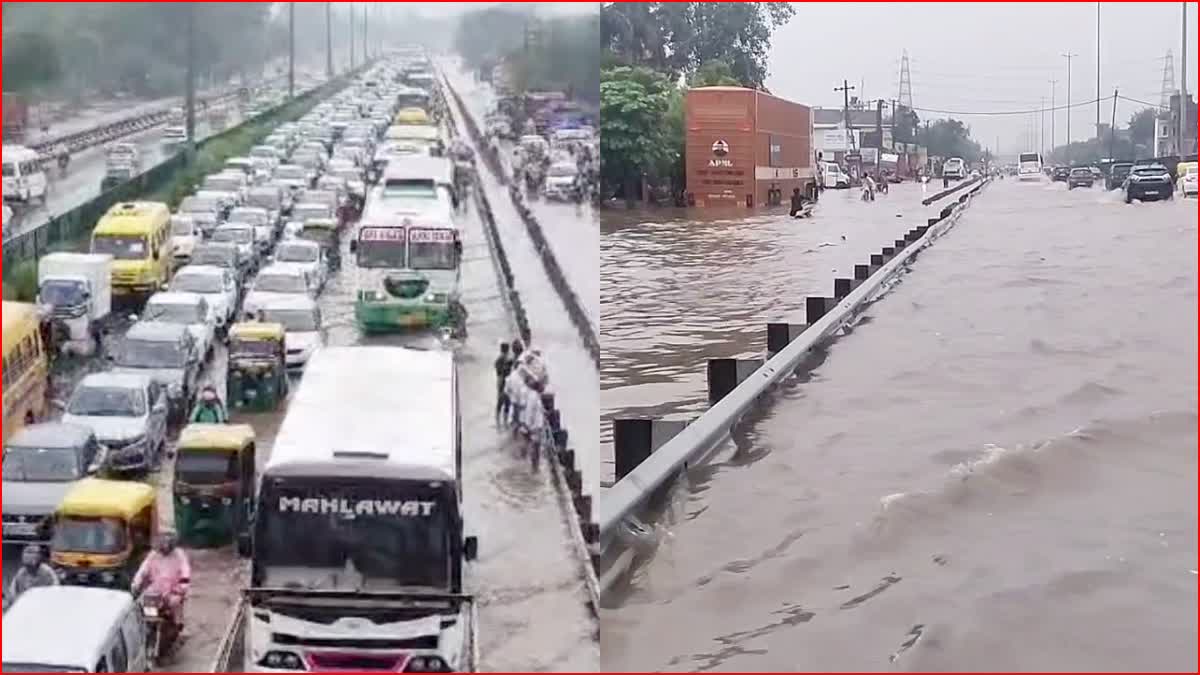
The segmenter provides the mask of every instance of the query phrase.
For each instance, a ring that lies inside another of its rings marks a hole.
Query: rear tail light
[[[404,672],[453,672],[443,658],[436,656],[413,656],[407,663],[404,668]]]

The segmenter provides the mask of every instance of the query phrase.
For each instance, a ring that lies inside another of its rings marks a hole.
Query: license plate
[[[1148,196],[1153,196],[1158,195],[1158,191],[1156,190],[1147,190],[1143,193]]]
[[[37,532],[37,523],[3,523],[3,534],[7,536],[34,536]]]
[[[156,607],[148,606],[143,608],[144,615],[150,618],[154,618],[158,617],[158,610]]]

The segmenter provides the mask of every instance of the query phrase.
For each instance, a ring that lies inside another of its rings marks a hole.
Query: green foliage
[[[932,121],[926,129],[921,132],[920,140],[928,149],[928,155],[938,157],[960,157],[969,163],[977,161],[983,156],[980,144],[970,137],[970,129],[960,121],[950,118]]]
[[[768,73],[767,60],[771,33],[796,15],[791,3],[759,2],[717,3],[707,2],[650,2],[646,3],[604,3],[601,10],[601,44],[629,64],[647,66],[666,73],[673,78],[681,75],[691,79],[706,62],[722,61],[728,64],[732,77],[744,86],[762,89]]]
[[[61,66],[58,51],[51,37],[44,33],[29,31],[4,36],[2,63],[5,91],[27,92],[54,82],[61,76]]]
[[[607,185],[627,185],[641,176],[643,171],[661,168],[672,160],[671,152],[678,146],[667,136],[668,131],[663,122],[671,106],[671,97],[675,89],[666,77],[648,68],[618,67],[601,72],[601,174]]]
[[[1154,142],[1155,124],[1158,111],[1154,108],[1149,107],[1138,111],[1131,116],[1128,122],[1130,138],[1133,144],[1153,147]]]
[[[7,275],[3,290],[5,300],[12,300],[20,302],[33,302],[37,295],[37,260],[26,260],[15,265],[13,271]]]
[[[540,18],[524,7],[504,5],[470,12],[462,17],[454,38],[455,48],[472,70],[480,70],[505,62],[510,69],[516,91],[537,90],[552,90],[565,91],[582,100],[597,102],[599,93],[600,71],[596,51],[589,47],[598,43],[600,38],[599,17],[593,15]]]

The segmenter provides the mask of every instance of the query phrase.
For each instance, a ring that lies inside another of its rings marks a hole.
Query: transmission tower
[[[900,67],[898,101],[900,106],[911,110],[913,105],[912,99],[911,80],[910,72],[909,57],[906,50],[904,50]]]
[[[1176,93],[1173,57],[1172,51],[1168,49],[1165,58],[1163,70],[1161,90],[1160,109],[1165,111],[1170,109],[1171,98]]]

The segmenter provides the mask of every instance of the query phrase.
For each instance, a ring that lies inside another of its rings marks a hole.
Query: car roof
[[[139,373],[121,372],[103,372],[86,375],[78,386],[129,388],[141,388],[147,386],[151,379],[149,375]]]
[[[189,334],[187,325],[150,320],[136,321],[128,330],[125,337],[131,340],[159,341],[166,342],[179,340],[181,336]]]
[[[5,640],[3,658],[5,663],[71,667],[90,671],[104,652],[109,636],[134,606],[133,596],[125,591],[110,589],[61,585],[32,588],[24,592],[3,616],[3,629]]]
[[[200,304],[206,300],[200,295],[195,293],[183,291],[164,291],[153,294],[147,301],[147,305],[152,302],[166,304],[189,304],[193,305]]]
[[[309,296],[301,294],[285,294],[268,298],[260,303],[258,308],[265,311],[276,310],[298,310],[307,311],[317,308],[317,302]]]
[[[6,447],[67,448],[73,448],[82,446],[94,435],[94,431],[89,427],[59,422],[46,422],[25,426],[16,432],[6,443]]]
[[[291,276],[303,276],[306,271],[305,267],[297,263],[276,262],[266,266],[259,272],[259,276],[266,274],[270,275],[277,274]]]
[[[211,265],[188,264],[182,267],[174,274],[176,278],[182,275],[220,277],[224,277],[228,272],[227,268]]]

